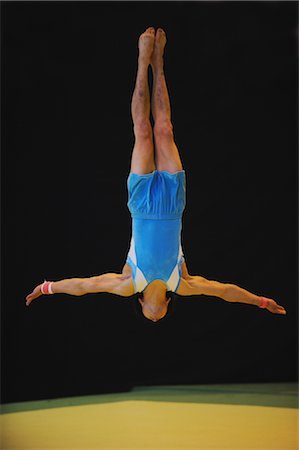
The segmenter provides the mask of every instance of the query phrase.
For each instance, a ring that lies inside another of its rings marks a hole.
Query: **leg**
[[[155,45],[151,64],[153,72],[152,112],[155,122],[154,129],[154,133],[156,156],[156,163],[157,169],[167,171],[173,173],[182,170],[182,164],[177,146],[174,141],[173,133],[173,129],[171,121],[171,114],[170,103],[165,79],[163,66],[164,64],[163,57],[164,49],[166,42],[166,36],[164,31],[160,27],[157,31],[155,39]]]
[[[155,34],[154,28],[149,28],[139,37],[139,50],[138,67],[135,88],[133,94],[131,106],[131,111],[133,120],[135,140],[131,162],[131,172],[139,174],[149,173],[155,170],[153,139],[152,130],[150,122],[150,98],[148,82],[148,70],[154,46]]]

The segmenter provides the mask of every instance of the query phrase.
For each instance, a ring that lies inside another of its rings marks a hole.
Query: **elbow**
[[[78,280],[76,284],[75,292],[72,294],[76,296],[81,296],[87,294],[89,291],[90,293],[90,289],[87,282],[84,280]]]
[[[224,283],[223,288],[223,292],[221,297],[226,301],[230,302],[234,302],[235,294],[236,290],[236,286],[234,284],[228,283]]]

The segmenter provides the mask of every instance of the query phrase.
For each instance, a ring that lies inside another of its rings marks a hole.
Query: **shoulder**
[[[228,284],[224,283],[214,280],[210,280],[200,276],[192,276],[187,280],[181,278],[179,286],[176,292],[180,295],[201,295],[216,296],[222,298],[226,291]]]
[[[113,292],[115,294],[122,296],[128,297],[134,294],[135,293],[134,289],[134,285],[132,277],[130,275],[124,276],[122,273],[117,280],[114,287]]]
[[[132,273],[132,270],[129,264],[127,263],[125,263],[122,269],[122,275],[126,275],[124,276],[130,275],[131,277]]]
[[[182,278],[186,280],[190,279],[193,277],[189,274],[188,269],[185,261],[184,259],[181,267],[182,274],[181,277]]]
[[[117,273],[107,273],[93,278],[94,282],[97,283],[97,287],[98,291],[96,292],[105,292],[114,294],[122,296],[130,296],[134,294],[134,284],[131,275],[122,273],[121,274]]]
[[[184,277],[181,277],[179,285],[176,291],[177,294],[182,296],[187,295],[198,295],[205,292],[205,287],[209,282],[210,281],[204,278],[205,277],[197,276],[192,276],[188,274]]]
[[[123,296],[129,297],[135,293],[134,287],[134,283],[132,277],[132,271],[130,266],[126,263],[123,267],[122,269],[122,273],[120,274],[115,274],[116,276],[114,280],[113,291],[113,293],[118,295]]]
[[[192,277],[190,276],[187,278],[181,277],[180,280],[178,287],[175,292],[176,294],[184,296],[185,295],[190,295],[192,290]]]

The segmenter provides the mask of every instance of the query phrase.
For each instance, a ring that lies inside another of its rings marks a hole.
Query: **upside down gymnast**
[[[170,300],[169,293],[174,292],[180,296],[201,295],[215,296],[229,302],[239,302],[255,305],[277,314],[286,314],[286,310],[272,299],[256,295],[234,284],[220,282],[189,274],[183,254],[181,243],[182,216],[185,206],[185,174],[177,147],[174,140],[169,98],[164,73],[164,50],[166,43],[166,33],[160,28],[156,30],[150,26],[139,38],[138,44],[139,50],[137,75],[131,105],[135,139],[131,162],[131,167],[127,182],[128,192],[128,207],[132,217],[132,234],[130,248],[121,274],[115,273],[108,273],[88,278],[75,278],[58,281],[47,281],[37,286],[26,298],[27,307],[35,299],[44,294],[64,293],[77,296],[93,293],[105,292],[127,297],[137,294],[145,318],[155,323],[167,315]],[[150,66],[153,74],[153,84],[151,104],[148,81],[148,70]],[[152,131],[150,119],[150,110],[154,120],[154,126]]]

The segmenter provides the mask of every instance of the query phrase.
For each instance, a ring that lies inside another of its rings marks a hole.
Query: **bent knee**
[[[170,120],[166,120],[164,121],[160,121],[155,123],[154,130],[154,135],[156,139],[164,139],[173,140],[173,128],[172,124]]]

